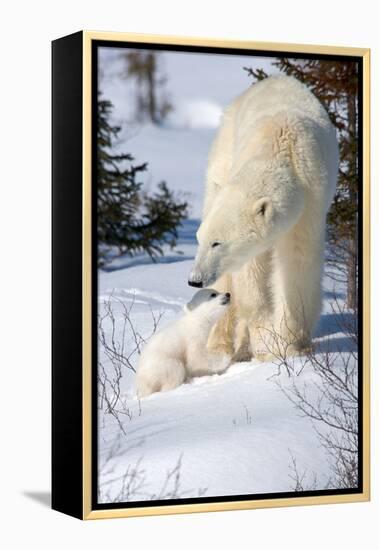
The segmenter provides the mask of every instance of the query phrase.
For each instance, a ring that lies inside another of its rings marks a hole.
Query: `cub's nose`
[[[204,287],[202,281],[197,281],[189,279],[188,282],[189,286],[200,288]]]

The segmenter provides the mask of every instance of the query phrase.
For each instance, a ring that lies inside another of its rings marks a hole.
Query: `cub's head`
[[[199,315],[209,321],[216,322],[226,311],[230,304],[230,300],[231,298],[230,293],[220,293],[212,288],[208,288],[197,291],[189,303],[185,307],[185,312]]]
[[[232,189],[223,192],[210,212],[200,226],[197,235],[199,245],[193,268],[189,276],[188,282],[190,286],[202,288],[213,284],[222,274],[240,269],[246,262],[267,249],[273,213],[271,198],[264,197],[253,200],[244,200]]]

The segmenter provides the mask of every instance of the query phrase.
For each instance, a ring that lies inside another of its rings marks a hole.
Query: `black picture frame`
[[[302,504],[361,501],[369,499],[369,411],[368,394],[369,390],[368,323],[369,314],[368,257],[369,220],[368,173],[369,151],[368,136],[369,50],[274,44],[239,43],[104,33],[92,33],[83,31],[55,40],[52,49],[52,179],[53,185],[52,208],[53,215],[52,364],[52,508],[81,519],[228,509],[235,509]],[[359,341],[360,435],[359,486],[353,489],[305,491],[300,495],[292,492],[194,498],[165,501],[159,500],[128,503],[101,504],[97,503],[97,390],[95,382],[97,378],[97,244],[96,216],[97,204],[96,186],[97,149],[96,145],[98,84],[97,71],[97,48],[116,47],[158,50],[257,56],[352,60],[359,65],[359,167],[360,189],[358,200],[359,218]]]

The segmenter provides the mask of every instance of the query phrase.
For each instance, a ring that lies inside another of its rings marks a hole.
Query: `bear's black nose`
[[[198,288],[202,288],[203,286],[203,285],[202,281],[196,281],[188,280],[189,287],[190,286]]]

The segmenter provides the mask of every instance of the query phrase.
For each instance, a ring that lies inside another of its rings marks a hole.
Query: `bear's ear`
[[[187,305],[186,303],[183,307],[183,311],[186,313],[189,313],[192,309],[191,305],[189,302]]]
[[[257,216],[268,219],[271,217],[272,209],[272,202],[270,198],[268,197],[264,197],[262,198],[257,200],[253,205],[253,216],[255,217]]]

